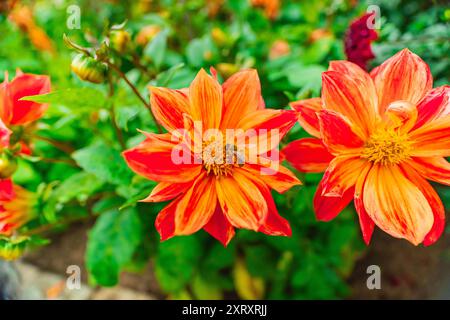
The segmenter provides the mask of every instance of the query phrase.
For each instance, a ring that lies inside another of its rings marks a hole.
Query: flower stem
[[[111,73],[108,74],[108,78],[109,88],[108,97],[111,101],[111,105],[109,110],[112,124],[113,128],[115,132],[120,145],[122,149],[125,149],[126,147],[123,136],[122,132],[118,126],[116,120],[115,104],[112,100],[112,98],[114,94],[114,85],[112,81],[112,77]]]
[[[33,137],[34,139],[39,140],[46,142],[51,145],[60,150],[70,155],[70,154],[74,152],[75,150],[71,145],[58,141],[52,139],[37,135],[33,135]]]
[[[162,129],[152,111],[151,108],[150,104],[144,99],[138,90],[123,72],[115,65],[108,61],[106,61],[109,67],[115,71],[127,84],[132,90],[134,93],[144,105],[148,110],[153,119],[153,120],[157,127],[158,132],[161,133],[163,132]]]

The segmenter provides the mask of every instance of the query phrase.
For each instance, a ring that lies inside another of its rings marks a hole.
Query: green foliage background
[[[274,194],[279,212],[290,221],[294,234],[291,238],[271,237],[239,229],[235,238],[226,249],[203,231],[191,236],[179,237],[160,243],[153,224],[157,214],[165,204],[136,203],[149,194],[155,183],[136,176],[128,169],[119,153],[123,150],[111,125],[111,117],[115,118],[128,147],[134,146],[143,139],[136,129],[155,132],[156,128],[147,111],[122,80],[116,82],[114,95],[109,98],[107,85],[95,85],[80,81],[70,70],[70,63],[74,53],[65,46],[62,39],[64,32],[79,44],[89,46],[89,38],[102,39],[109,26],[127,21],[126,28],[134,38],[143,26],[157,24],[163,29],[147,46],[137,51],[142,63],[148,69],[146,74],[134,67],[130,56],[120,57],[121,68],[146,97],[148,84],[180,88],[188,86],[199,69],[226,63],[240,67],[255,67],[260,75],[266,106],[274,108],[287,108],[288,101],[320,95],[321,73],[326,70],[329,61],[343,59],[343,37],[350,22],[364,12],[369,4],[379,4],[382,16],[380,38],[374,48],[376,58],[372,65],[377,65],[405,46],[422,57],[430,66],[437,86],[449,82],[449,9],[435,2],[388,0],[370,2],[342,1],[283,1],[279,17],[274,21],[267,20],[262,10],[251,7],[248,0],[226,0],[216,17],[209,17],[204,0],[181,1],[169,0],[153,1],[151,12],[142,11],[143,1],[60,1],[23,2],[32,4],[36,21],[53,40],[57,53],[53,55],[36,50],[25,35],[4,16],[0,16],[0,69],[14,74],[16,67],[30,73],[50,74],[54,93],[40,99],[52,104],[39,126],[38,135],[70,144],[76,151],[69,156],[44,141],[35,141],[35,157],[22,159],[13,180],[40,194],[40,216],[26,226],[25,230],[48,225],[58,228],[73,220],[96,218],[95,226],[90,230],[86,258],[91,283],[106,286],[116,286],[121,271],[139,272],[151,261],[161,289],[172,298],[218,298],[227,297],[289,299],[339,298],[350,294],[345,281],[352,271],[355,261],[364,251],[356,215],[350,207],[331,223],[320,223],[315,220],[311,201],[321,175],[297,173],[305,186],[295,188],[282,195]],[[81,30],[69,30],[66,25],[67,7],[75,3],[81,7]],[[291,48],[291,54],[274,60],[268,58],[270,47],[278,39],[287,40]],[[330,36],[312,42],[309,35],[318,28],[328,29]],[[297,124],[283,144],[307,135]],[[219,28],[227,36],[223,43],[218,44],[211,35],[212,28]],[[440,189],[447,208],[450,204],[450,191]],[[66,160],[56,163],[37,161],[38,157]]]

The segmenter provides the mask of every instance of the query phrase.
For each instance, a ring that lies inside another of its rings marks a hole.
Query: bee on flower
[[[345,61],[333,61],[322,77],[322,97],[293,102],[292,107],[297,111],[299,121],[303,128],[314,137],[295,141],[286,146],[282,151],[288,161],[301,172],[325,172],[314,198],[314,206],[317,218],[323,221],[332,220],[353,200],[358,214],[364,240],[369,244],[375,225],[395,238],[403,238],[416,245],[423,243],[427,245],[433,244],[443,232],[445,221],[444,207],[437,193],[427,180],[450,186],[450,163],[444,158],[450,156],[450,87],[446,85],[433,89],[433,80],[428,65],[419,57],[405,48],[369,73],[355,64]]]
[[[289,236],[291,232],[289,224],[277,211],[270,189],[282,192],[301,183],[293,174],[279,163],[277,148],[280,140],[296,122],[295,112],[287,110],[266,109],[261,94],[260,82],[256,70],[243,70],[233,75],[221,85],[216,78],[214,69],[211,77],[202,68],[188,89],[178,90],[150,87],[152,112],[168,133],[162,134],[144,133],[147,139],[137,146],[125,151],[123,155],[129,167],[138,174],[159,183],[144,202],[158,202],[172,200],[157,216],[155,225],[163,241],[177,235],[188,235],[203,229],[226,246],[234,236],[236,228],[244,228],[269,234]]]

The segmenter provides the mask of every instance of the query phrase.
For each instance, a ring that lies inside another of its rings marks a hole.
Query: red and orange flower
[[[282,192],[301,183],[291,172],[279,164],[276,149],[280,140],[296,122],[295,112],[281,110],[265,109],[258,76],[256,70],[244,70],[233,75],[222,85],[202,69],[191,84],[189,89],[179,90],[151,87],[151,104],[153,112],[160,123],[170,133],[162,134],[145,133],[147,139],[139,145],[123,153],[130,168],[140,175],[159,182],[148,198],[142,201],[153,202],[172,200],[158,215],[155,225],[163,240],[179,235],[188,235],[196,232],[202,228],[226,246],[235,234],[234,228],[244,228],[269,234],[287,236],[291,234],[289,223],[278,214],[270,189]],[[239,129],[245,133],[249,131],[258,138],[258,146],[247,144],[241,154],[234,154],[229,158],[228,150],[234,152],[236,145],[230,146],[229,141],[206,135],[207,131],[214,129],[224,133],[229,129]],[[200,151],[190,143],[177,143],[174,138],[180,136],[192,138],[200,137]],[[173,151],[180,152],[180,145],[192,161],[179,163],[173,160]],[[219,146],[220,152],[205,153],[209,148]],[[249,157],[250,153],[256,153],[256,158]],[[194,124],[200,122],[201,130]],[[277,134],[272,134],[272,129],[277,129]],[[260,173],[267,169],[270,173]]]
[[[0,181],[0,236],[10,236],[15,231],[30,220],[34,215],[33,207],[35,202],[35,198],[34,194],[17,185],[13,184],[10,179]]]
[[[50,80],[48,76],[42,75],[37,75],[22,73],[19,69],[15,77],[12,81],[8,82],[8,75],[6,74],[4,82],[0,86],[0,152],[1,149],[10,147],[10,140],[14,128],[22,126],[27,126],[41,117],[46,109],[48,105],[27,101],[21,101],[20,99],[26,96],[44,94],[50,92]],[[21,152],[30,153],[29,147],[19,139],[22,137],[17,137],[16,141],[12,141],[11,143],[20,143],[22,148]]]
[[[305,130],[315,137],[294,141],[283,150],[286,159],[299,170],[307,172],[325,172],[314,199],[314,206],[318,220],[328,221],[332,219],[353,200],[358,213],[364,240],[369,244],[375,225],[394,237],[406,239],[416,245],[423,242],[425,246],[434,243],[443,232],[445,221],[444,207],[439,197],[427,180],[450,185],[450,165],[445,158],[450,156],[450,87],[446,85],[432,89],[432,76],[426,63],[407,49],[403,49],[369,74],[353,63],[344,61],[331,62],[329,70],[323,74],[322,97],[295,102],[291,105],[298,113],[299,121]]]

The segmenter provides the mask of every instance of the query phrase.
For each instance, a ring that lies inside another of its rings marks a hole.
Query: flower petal
[[[328,151],[320,139],[313,138],[303,138],[290,143],[281,151],[287,161],[293,165],[298,170],[304,172],[321,172],[325,171],[333,157]]]
[[[363,199],[363,190],[364,184],[366,180],[367,175],[371,168],[371,165],[367,165],[360,173],[355,185],[354,202],[355,208],[358,214],[360,226],[364,241],[367,245],[369,244],[373,233],[375,224],[371,218],[370,218],[365,209]]]
[[[253,69],[248,69],[236,73],[226,80],[222,86],[223,90],[224,107],[221,125],[221,129],[235,128],[243,116],[247,115],[249,113],[257,110],[260,103],[261,95],[261,87],[257,71]]]
[[[156,218],[155,223],[155,227],[160,235],[161,242],[171,238],[175,235],[175,214],[176,208],[180,200],[181,199],[177,199],[173,201],[160,211]]]
[[[283,193],[288,190],[292,187],[296,185],[301,185],[301,181],[287,168],[274,161],[270,161],[271,165],[265,164],[247,164],[242,167],[242,169],[257,177],[267,184],[270,188],[275,190],[279,193]]]
[[[292,231],[289,222],[279,214],[272,196],[267,188],[265,191],[260,189],[265,198],[267,202],[268,208],[268,213],[266,219],[259,229],[259,231],[268,235],[275,236],[292,236]]]
[[[11,179],[0,179],[0,201],[5,201],[9,200],[14,197],[15,193],[14,194],[13,184]]]
[[[427,200],[433,212],[434,220],[433,225],[431,229],[425,237],[423,243],[426,247],[434,243],[439,239],[443,232],[445,227],[445,210],[441,200],[436,192],[430,184],[426,180],[421,177],[422,172],[414,170],[415,169],[405,163],[402,167],[403,172],[414,185],[418,187]]]
[[[379,99],[379,111],[381,115],[389,104],[395,101],[400,100],[407,101],[415,105],[419,102],[432,87],[433,81],[428,65],[418,56],[407,49],[404,49],[387,60],[380,66],[372,70],[371,77],[373,78]]]
[[[216,180],[216,185],[218,197],[221,207],[228,221],[235,227],[249,229],[257,231],[265,220],[267,216],[268,209],[266,201],[258,188],[253,181],[249,179],[237,169],[235,169],[232,176],[226,176]]]
[[[446,85],[439,87],[435,88],[429,91],[425,97],[420,101],[417,107],[418,114],[418,118],[416,123],[414,129],[420,127],[426,123],[441,117],[444,117],[450,115],[450,86]]]
[[[194,121],[202,121],[203,125],[205,129],[219,129],[220,122],[222,117],[223,99],[222,87],[220,85],[214,78],[208,75],[204,69],[201,69],[189,87],[189,95],[191,106],[191,114]]]
[[[323,186],[321,181],[319,184],[315,194],[313,202],[316,218],[320,221],[329,221],[333,219],[350,203],[353,198],[354,192],[354,188],[351,188],[344,193],[342,197],[324,196],[322,194],[323,190]]]
[[[42,104],[29,101],[20,101],[20,99],[26,96],[36,95],[48,93],[50,92],[50,79],[48,76],[19,73],[8,85],[9,94],[12,100],[12,113],[11,118],[8,122],[4,119],[6,123],[13,125],[23,125],[39,119],[47,108],[47,104]]]
[[[288,221],[279,215],[276,206],[269,188],[267,186],[264,181],[260,179],[260,176],[256,176],[244,170],[240,171],[240,172],[255,184],[259,190],[266,201],[268,210],[267,215],[265,219],[260,227],[258,231],[262,232],[269,235],[276,236],[291,236],[292,232]]]
[[[331,154],[354,153],[360,151],[364,144],[363,140],[354,132],[355,126],[352,127],[348,121],[342,116],[340,114],[333,111],[326,110],[322,110],[318,115],[321,130],[321,134],[324,145],[326,146]]]
[[[216,204],[216,208],[214,213],[208,223],[204,226],[204,230],[219,241],[226,247],[234,236],[235,232],[234,227],[230,224],[225,216],[222,211],[219,204]]]
[[[331,161],[324,175],[321,183],[322,185],[322,196],[342,197],[347,190],[355,186],[360,174],[364,171],[366,167],[370,166],[370,163],[358,156],[338,156]]]
[[[151,93],[150,100],[151,108],[154,115],[160,124],[169,131],[184,128],[183,117],[183,113],[189,113],[190,109],[189,100],[188,96],[179,90],[156,87],[148,87]]]
[[[242,134],[237,134],[237,144],[242,145],[249,141],[254,142],[257,144],[252,143],[248,144],[249,154],[256,155],[264,154],[276,148],[280,141],[295,124],[297,119],[294,111],[288,110],[262,109],[264,110],[253,111],[239,121],[238,128],[243,130]]]
[[[358,127],[365,136],[369,136],[376,122],[378,107],[378,99],[373,81],[368,73],[356,64],[348,61],[332,61],[327,72],[323,73],[323,80],[322,99],[324,104],[324,108],[338,112],[347,117],[349,121]]]
[[[123,156],[131,169],[138,174],[143,176],[150,180],[177,183],[181,183],[191,181],[198,176],[202,168],[200,164],[192,163],[194,162],[189,156],[188,163],[174,163],[172,153],[178,145],[171,141],[171,134],[166,134],[147,134],[147,139],[135,147],[127,150],[123,152]],[[185,154],[190,154],[190,149],[184,146],[180,146]]]
[[[192,184],[191,182],[183,183],[161,182],[155,186],[150,195],[146,198],[139,201],[144,202],[161,202],[170,200],[187,191]]]
[[[411,153],[412,156],[421,157],[427,157],[440,156],[445,157],[450,156],[450,115],[439,118],[433,121],[427,123],[410,133],[410,139],[414,142],[412,146],[413,151]]]
[[[450,164],[445,158],[441,157],[416,157],[407,162],[407,163],[416,170],[426,179],[434,181],[445,185],[450,186]]]
[[[0,117],[0,150],[3,148],[7,148],[9,147],[10,139],[12,132],[4,123]]]
[[[364,206],[368,214],[378,227],[394,237],[406,239],[415,245],[417,245],[422,242],[431,229],[434,221],[433,212],[426,198],[419,188],[415,184],[405,177],[398,166],[386,166],[375,164],[369,172],[364,185],[363,196]]]
[[[211,176],[206,176],[206,174],[201,174],[195,181],[190,189],[182,196],[177,206],[175,214],[175,233],[178,235],[188,235],[196,232],[205,226],[214,214],[217,202],[217,196],[215,186],[215,177]]]
[[[322,109],[322,98],[312,98],[310,99],[302,100],[290,103],[291,108],[297,112],[298,120],[303,129],[310,134],[315,137],[320,138],[320,128],[318,120],[316,113]]]

